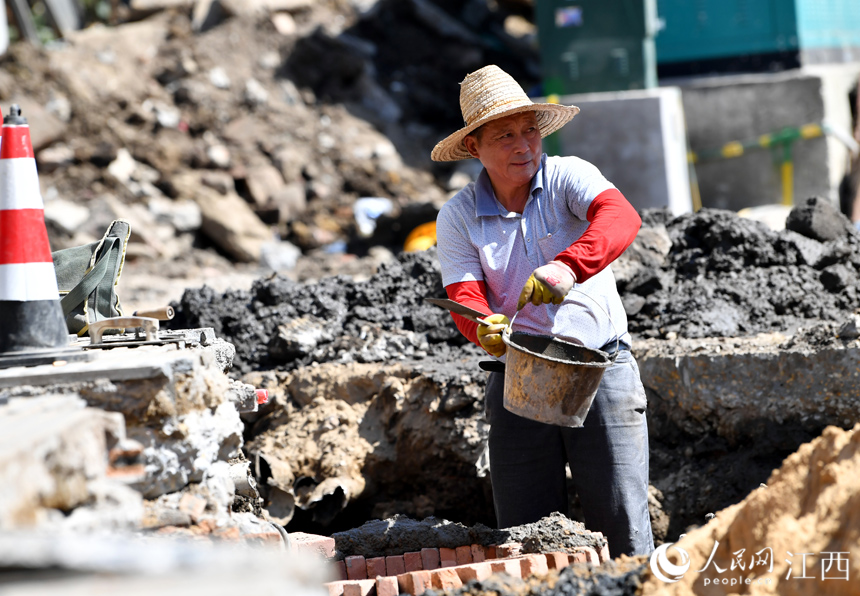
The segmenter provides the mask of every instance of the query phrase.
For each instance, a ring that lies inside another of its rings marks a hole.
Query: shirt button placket
[[[520,221],[521,228],[523,236],[526,240],[526,245],[525,249],[527,254],[530,254],[529,246],[531,239],[528,235],[528,228],[525,216],[525,212]]]

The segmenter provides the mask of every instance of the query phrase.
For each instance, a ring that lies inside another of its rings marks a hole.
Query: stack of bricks
[[[597,565],[609,558],[608,548],[604,546],[599,553],[590,547],[576,547],[570,552],[554,552],[542,554],[521,554],[521,544],[509,543],[495,546],[468,545],[455,548],[425,548],[418,552],[407,552],[402,555],[368,558],[361,556],[348,556],[344,560],[335,562],[341,579],[325,584],[331,596],[395,596],[406,594],[419,596],[429,589],[445,590],[458,588],[472,580],[483,580],[496,573],[503,573],[519,578],[544,575],[551,570],[560,570],[574,563],[589,563]]]

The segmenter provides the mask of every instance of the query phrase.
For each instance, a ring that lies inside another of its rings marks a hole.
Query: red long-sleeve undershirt
[[[641,219],[637,212],[617,189],[609,189],[599,194],[592,202],[587,212],[586,217],[590,224],[584,234],[569,247],[557,255],[555,259],[569,266],[575,274],[577,283],[582,283],[602,270],[621,255],[633,241],[641,225]],[[489,314],[492,312],[488,304],[485,281],[454,282],[445,288],[450,299],[476,310]],[[461,333],[472,342],[480,346],[477,336],[478,324],[452,313],[452,317]]]

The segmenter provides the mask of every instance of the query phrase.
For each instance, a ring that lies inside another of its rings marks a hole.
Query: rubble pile
[[[170,346],[121,347],[85,352],[85,361],[32,367],[16,367],[0,369],[0,417],[4,425],[1,468],[5,487],[0,528],[6,530],[49,525],[57,531],[134,531],[183,533],[188,535],[219,534],[235,537],[277,532],[270,524],[247,512],[231,512],[238,493],[256,505],[258,497],[242,454],[243,432],[242,414],[258,410],[255,387],[227,377],[233,346],[215,338],[210,329],[186,331],[187,348],[170,350]],[[19,479],[23,464],[29,472]]]
[[[99,238],[109,221],[121,216],[133,222],[129,261],[173,278],[207,267],[225,270],[230,263],[199,250],[211,247],[232,262],[261,262],[269,269],[290,271],[300,256],[319,249],[342,254],[348,241],[359,251],[384,242],[399,247],[413,226],[433,219],[448,190],[449,166],[430,174],[429,149],[458,121],[457,83],[468,72],[489,61],[499,63],[529,84],[537,80],[537,55],[521,26],[517,37],[505,31],[515,1],[492,7],[482,0],[458,4],[428,1],[330,2],[294,2],[214,10],[201,17],[191,3],[172,3],[173,9],[130,15],[142,19],[109,28],[96,24],[44,50],[17,43],[0,60],[0,102],[20,104],[32,127],[52,244],[54,250]],[[395,221],[370,242],[357,229],[352,206],[359,197],[382,197],[392,200],[388,216]]]

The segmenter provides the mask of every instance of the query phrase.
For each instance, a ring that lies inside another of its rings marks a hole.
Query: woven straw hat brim
[[[578,107],[555,104],[541,103],[535,104],[532,103],[511,108],[498,113],[493,113],[462,128],[445,138],[436,145],[431,153],[431,160],[436,161],[455,161],[473,158],[466,148],[463,141],[466,136],[481,126],[491,121],[515,114],[530,111],[535,111],[542,138],[557,131],[570,121],[580,111]]]

